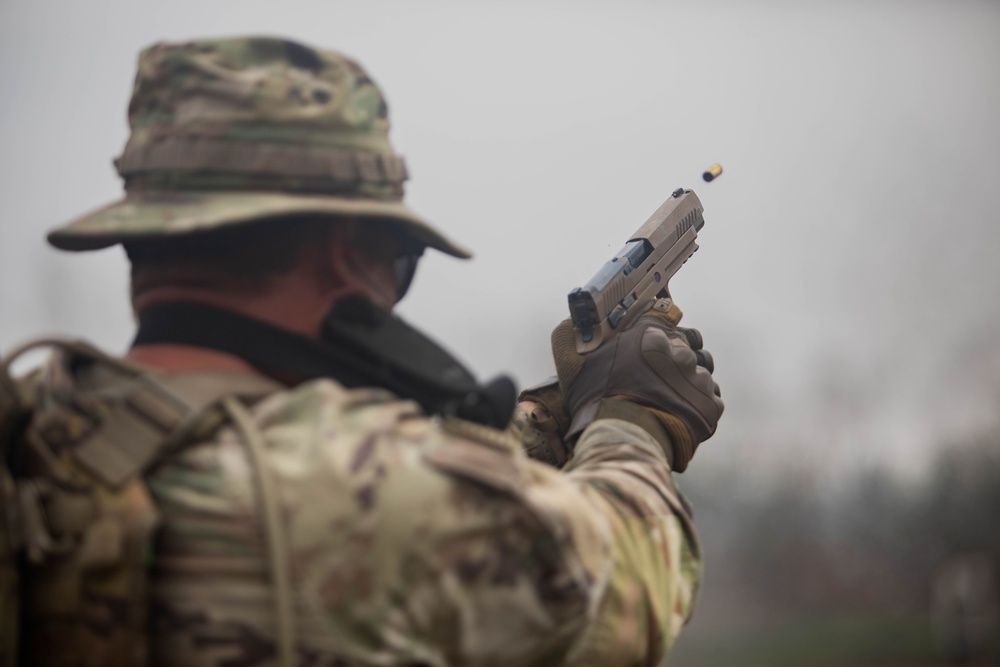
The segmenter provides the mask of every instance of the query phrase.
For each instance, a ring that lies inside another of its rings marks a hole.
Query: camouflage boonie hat
[[[419,243],[464,259],[469,253],[443,236],[402,202],[407,169],[388,141],[388,110],[381,92],[356,62],[336,52],[318,50],[283,39],[254,37],[153,45],[142,52],[128,115],[132,133],[115,166],[125,182],[126,197],[49,233],[49,243],[64,250],[97,250],[123,241],[179,234],[290,215],[346,215],[391,221]]]

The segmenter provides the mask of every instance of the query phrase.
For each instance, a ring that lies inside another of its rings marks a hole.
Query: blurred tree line
[[[856,471],[834,489],[821,489],[817,476],[804,467],[763,484],[748,470],[731,469],[684,475],[680,483],[694,506],[706,565],[706,575],[695,616],[666,662],[669,667],[824,665],[891,665],[996,664],[1000,657],[1000,627],[997,622],[1000,572],[1000,424],[990,430],[943,447],[923,478],[906,481],[882,467]],[[950,590],[962,578],[973,590],[974,619],[963,606],[970,592],[947,595],[942,609],[942,580]],[[985,564],[989,577],[970,570],[968,563]],[[982,614],[983,599],[991,608]]]
[[[808,475],[787,475],[768,487],[748,492],[739,482],[739,471],[724,474],[730,479],[687,477],[680,482],[694,506],[706,561],[706,578],[696,615],[689,629],[696,636],[722,637],[728,631],[751,632],[786,618],[925,618],[930,629],[935,579],[955,556],[974,553],[990,562],[993,572],[1000,573],[1000,430],[999,426],[941,449],[927,474],[917,481],[906,481],[880,467],[856,472],[834,492],[820,493]],[[988,594],[996,601],[1000,591],[994,590]],[[990,587],[997,588],[995,574]]]

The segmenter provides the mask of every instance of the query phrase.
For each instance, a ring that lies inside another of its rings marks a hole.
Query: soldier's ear
[[[351,295],[359,295],[389,311],[397,300],[395,276],[391,264],[375,261],[359,241],[359,227],[356,220],[348,219],[336,225],[331,233],[328,247],[325,251],[325,270],[331,287],[336,293],[338,299]]]
[[[334,286],[348,285],[357,279],[356,274],[361,259],[352,241],[356,234],[356,222],[350,219],[336,222],[328,237],[328,243],[323,252],[324,265]]]

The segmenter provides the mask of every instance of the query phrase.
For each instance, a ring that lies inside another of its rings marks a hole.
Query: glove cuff
[[[673,467],[674,453],[670,436],[658,415],[653,415],[655,411],[623,398],[603,398],[586,405],[574,415],[567,438],[575,440],[592,422],[601,419],[618,419],[635,424],[650,434],[660,446],[666,457],[669,464]]]
[[[667,434],[672,446],[671,468],[675,472],[683,472],[694,455],[696,445],[688,429],[682,420],[673,415],[654,408],[644,408],[655,418]]]
[[[589,424],[599,419],[621,419],[632,423],[644,429],[659,443],[664,452],[673,471],[683,472],[694,455],[695,447],[692,436],[682,421],[673,415],[657,409],[644,406],[624,398],[615,397],[600,399],[585,406],[574,415],[567,437],[567,441],[576,439]]]

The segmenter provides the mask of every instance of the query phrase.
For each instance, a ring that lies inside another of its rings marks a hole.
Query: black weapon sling
[[[416,400],[428,414],[450,415],[496,428],[505,428],[511,416],[516,398],[516,389],[509,377],[501,376],[482,387],[455,358],[433,341],[395,316],[359,298],[340,301],[324,321],[322,340],[318,341],[229,310],[204,304],[185,302],[162,303],[148,307],[141,314],[134,346],[150,344],[182,344],[212,349],[237,356],[269,376],[306,380],[328,377],[348,387],[382,387],[402,398]]]

